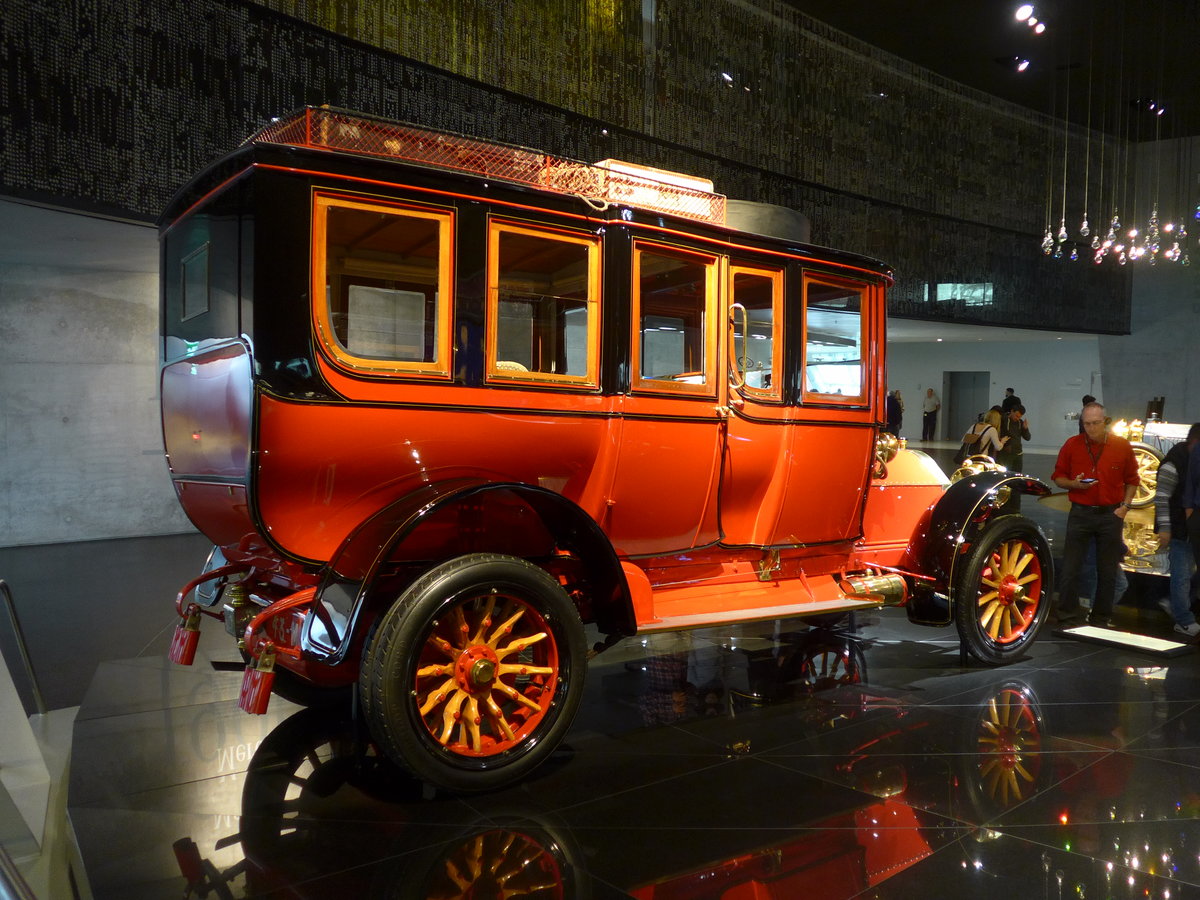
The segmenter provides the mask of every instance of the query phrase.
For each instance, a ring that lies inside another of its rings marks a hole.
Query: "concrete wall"
[[[1132,334],[1125,336],[1103,336],[1098,340],[1108,402],[1125,415],[1144,416],[1147,401],[1156,396],[1165,397],[1164,419],[1173,422],[1200,422],[1200,258],[1187,267],[1160,264],[1138,269],[1133,278]],[[1195,228],[1200,231],[1200,222],[1192,222]]]
[[[0,201],[0,480],[0,547],[192,531],[176,502],[162,454],[157,402],[158,326],[157,242],[154,229]],[[897,342],[888,347],[888,384],[903,390],[907,407],[904,435],[913,440],[920,435],[920,399],[929,385],[941,392],[944,371],[989,371],[993,402],[1000,402],[1005,386],[1014,386],[1029,411],[1033,449],[1056,449],[1077,426],[1064,416],[1075,411],[1084,392],[1101,397],[1116,417],[1141,416],[1150,397],[1165,395],[1168,421],[1200,421],[1200,394],[1196,323],[1200,314],[1200,266],[1160,266],[1140,268],[1134,277],[1133,334],[1119,337],[1062,335],[1032,331],[1021,341]]]
[[[157,402],[158,326],[157,240],[154,228],[106,221],[0,201],[0,431],[0,546],[172,533],[192,530],[175,499],[163,455]]]

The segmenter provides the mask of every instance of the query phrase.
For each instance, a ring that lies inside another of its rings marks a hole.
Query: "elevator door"
[[[993,404],[989,397],[991,379],[989,371],[946,371],[944,375],[943,406],[944,432],[948,441],[957,441],[977,420],[978,415],[989,409]]]

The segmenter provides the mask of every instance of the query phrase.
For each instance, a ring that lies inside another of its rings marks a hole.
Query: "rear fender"
[[[340,663],[370,625],[380,605],[391,600],[401,584],[397,571],[408,570],[407,581],[441,561],[469,552],[504,552],[535,557],[556,550],[566,550],[581,563],[592,618],[604,633],[632,634],[635,628],[630,591],[613,548],[598,524],[573,502],[547,489],[519,483],[488,482],[473,478],[458,478],[426,485],[382,509],[357,527],[344,541],[325,570],[314,601],[330,615],[308,616],[304,637],[304,649],[332,664]],[[502,525],[521,520],[493,538],[504,542],[500,547],[490,544],[488,535],[465,528],[448,528],[469,513],[473,519],[502,516]]]
[[[1012,511],[1011,504],[1015,493],[1039,497],[1049,495],[1052,489],[1038,479],[1020,474],[995,471],[985,471],[969,475],[951,484],[933,509],[924,532],[913,539],[916,569],[934,581],[917,581],[906,609],[910,621],[931,625],[949,625],[953,620],[952,587],[968,562],[970,549],[991,520]]]

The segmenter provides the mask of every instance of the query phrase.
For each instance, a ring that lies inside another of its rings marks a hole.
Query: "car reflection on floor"
[[[799,897],[910,896],[905,872],[919,872],[929,896],[984,876],[1012,897],[1015,884],[1052,898],[1120,879],[1123,887],[1159,892],[1182,874],[1166,852],[1146,862],[1163,840],[1179,855],[1197,838],[1170,836],[1170,822],[1139,851],[1121,847],[1132,766],[1119,715],[1059,703],[1075,674],[1053,680],[1051,714],[1028,679],[992,671],[949,704],[922,706],[900,690],[872,686],[866,668],[871,642],[852,632],[798,627],[795,631],[723,646],[682,636],[606,670],[600,691],[623,699],[609,721],[610,736],[575,736],[546,774],[508,792],[450,800],[434,795],[382,759],[346,714],[307,709],[283,720],[261,743],[245,771],[238,832],[214,836],[178,835],[174,848],[189,892],[232,898],[284,891],[288,896],[438,897]],[[1169,670],[1112,671],[1116,679],[1161,680]],[[1032,818],[1007,814],[1030,810],[1046,792],[1051,805]],[[1181,721],[1182,740],[1194,739],[1194,722]],[[617,734],[623,748],[601,750]],[[630,745],[650,749],[644,757],[627,752]]]

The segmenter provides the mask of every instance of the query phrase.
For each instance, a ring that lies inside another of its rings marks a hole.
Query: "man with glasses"
[[[1067,490],[1071,506],[1066,527],[1057,614],[1058,622],[1067,627],[1083,623],[1079,600],[1079,577],[1089,544],[1094,539],[1096,546],[1097,586],[1088,624],[1111,628],[1116,576],[1126,549],[1122,539],[1124,519],[1140,481],[1137,464],[1128,440],[1107,432],[1105,407],[1094,402],[1084,406],[1081,415],[1083,433],[1069,438],[1059,451],[1052,477],[1056,485]]]

